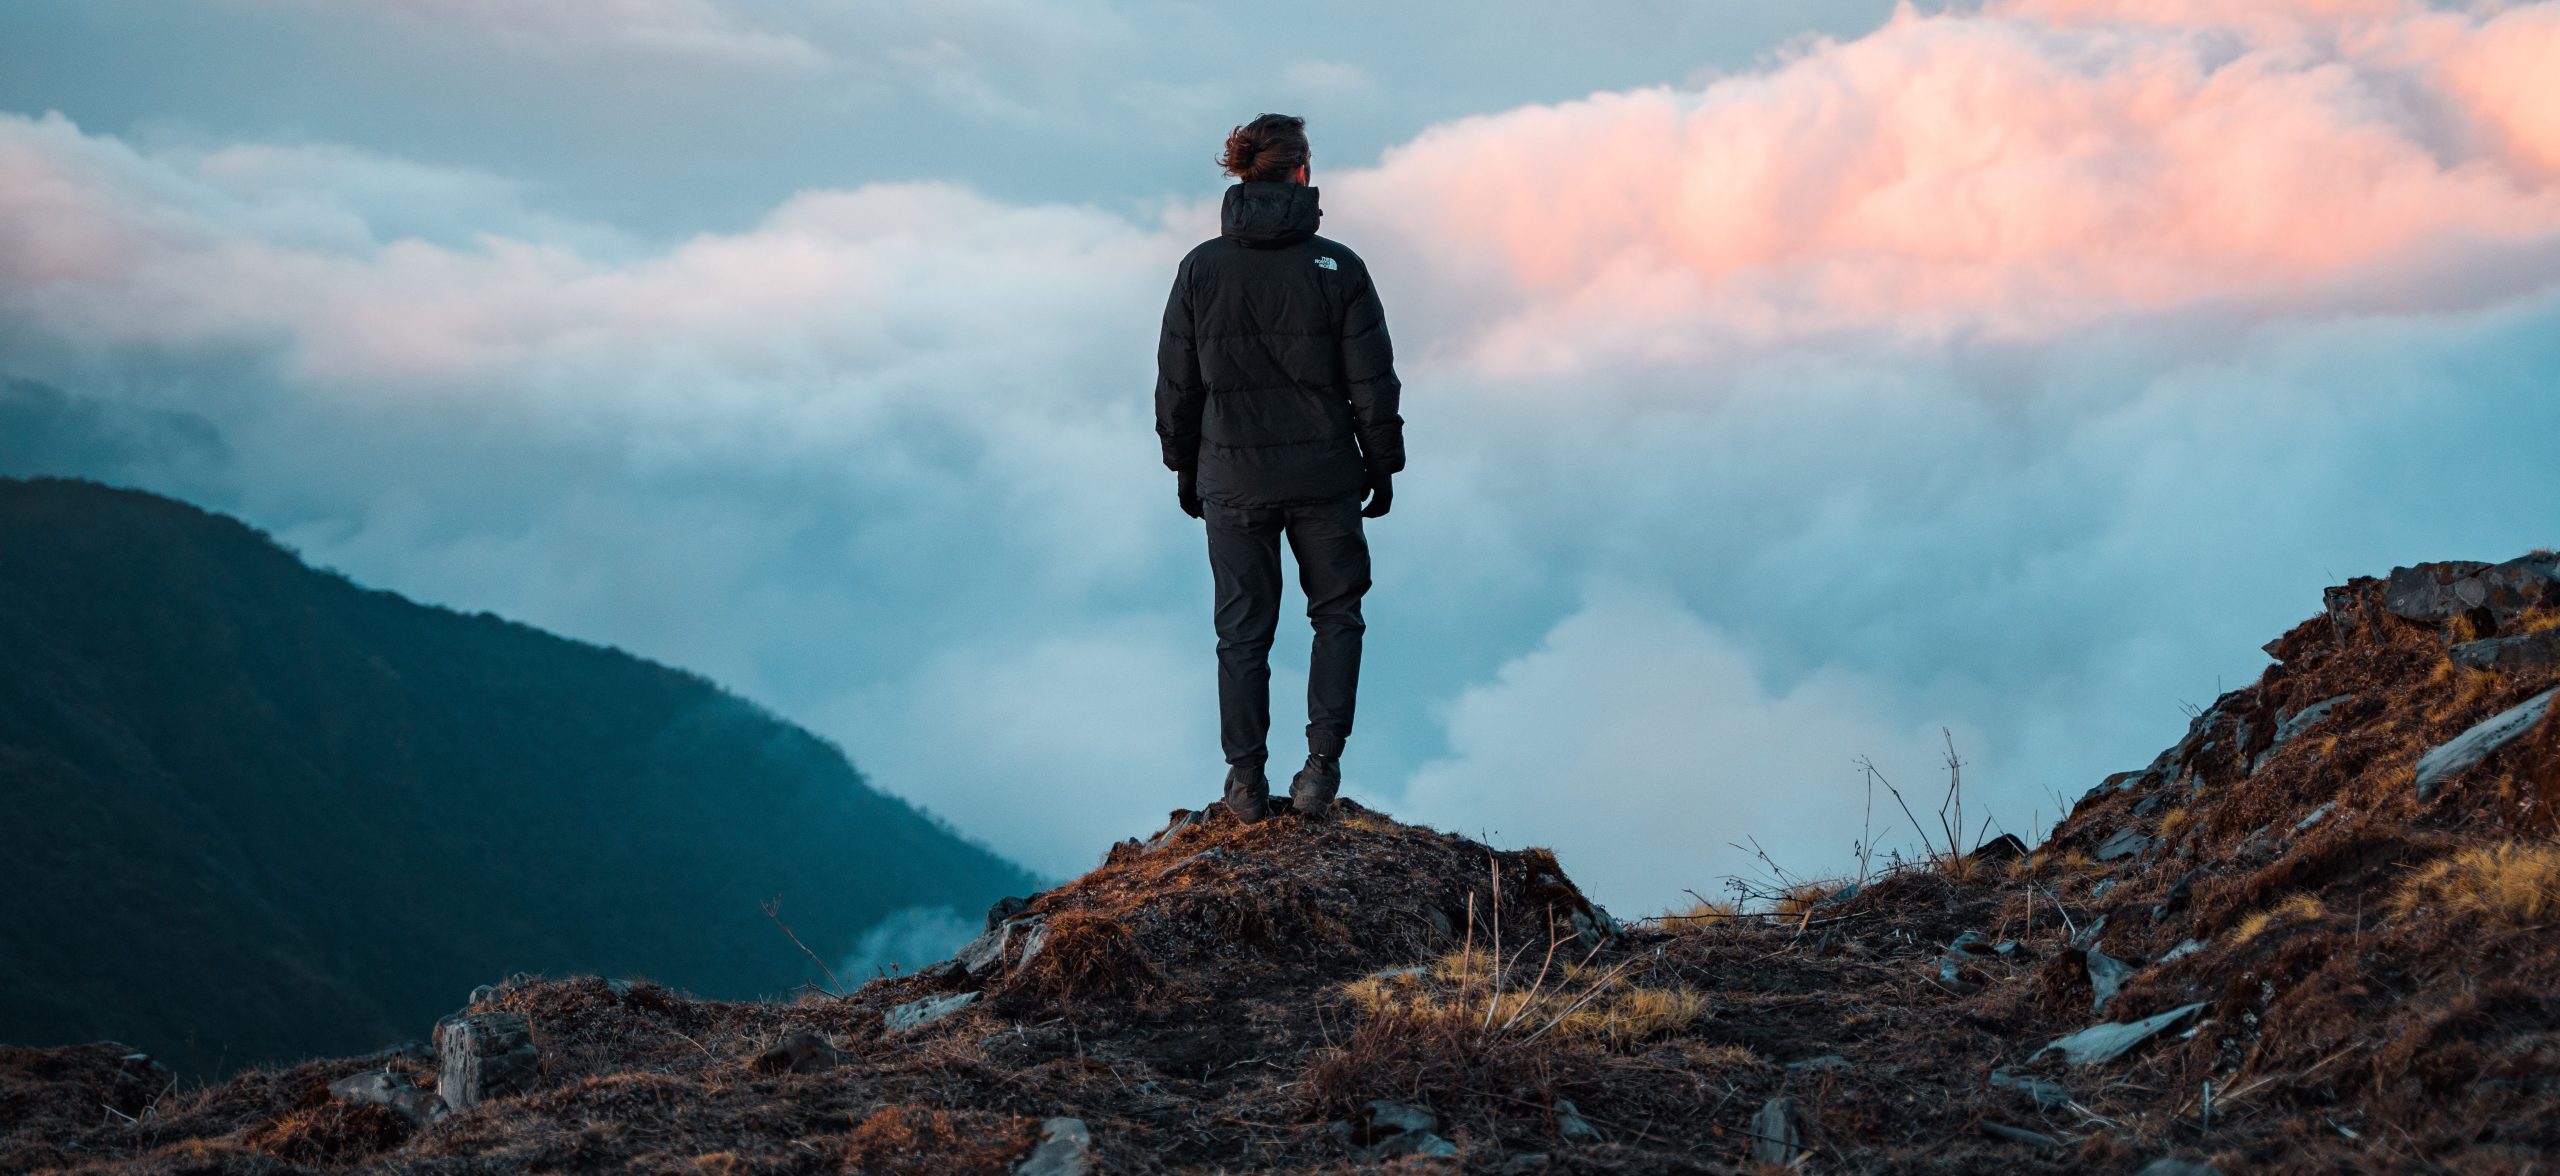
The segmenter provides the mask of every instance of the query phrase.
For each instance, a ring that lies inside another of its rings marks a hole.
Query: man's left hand
[[[1177,484],[1178,502],[1184,513],[1196,519],[1204,517],[1204,510],[1197,488],[1197,470],[1183,470],[1178,473]]]

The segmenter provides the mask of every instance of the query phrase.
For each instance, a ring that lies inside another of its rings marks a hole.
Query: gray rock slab
[[[465,1110],[485,1100],[530,1091],[539,1077],[540,1059],[527,1020],[517,1013],[500,1011],[452,1017],[438,1025],[434,1038],[439,1060],[437,1092],[452,1110]]]
[[[2560,668],[2560,627],[2532,633],[2492,638],[2452,646],[2448,655],[2455,664],[2474,670],[2492,671],[2517,676],[2538,676]]]
[[[2093,855],[2094,861],[2105,862],[2138,855],[2148,850],[2157,843],[2155,839],[2129,827],[2118,830],[2099,846]]]
[[[1089,1128],[1081,1119],[1069,1117],[1053,1117],[1043,1120],[1041,1139],[1024,1158],[1010,1169],[1014,1176],[1086,1176],[1096,1170],[1096,1156]]]
[[[415,1126],[424,1127],[450,1114],[450,1109],[438,1092],[413,1085],[388,1070],[376,1070],[349,1076],[330,1083],[328,1089],[331,1096],[344,1102],[386,1106]]]
[[[2104,1007],[2137,970],[2134,965],[2114,958],[2093,947],[2084,951],[2084,959],[2093,987],[2093,1011],[2102,1011]]]
[[[2067,1062],[2078,1065],[2093,1065],[2113,1060],[2207,1007],[2207,1002],[2195,1002],[2133,1022],[2096,1025],[2058,1039],[2037,1051],[2035,1057],[2047,1052],[2059,1052]]]
[[[2415,789],[2420,800],[2431,799],[2444,781],[2465,770],[2526,733],[2546,716],[2560,687],[2543,692],[2476,725],[2422,756],[2415,767]]]
[[[1770,1164],[1790,1163],[1801,1150],[1801,1140],[1795,1103],[1792,1099],[1781,1096],[1768,1100],[1752,1119],[1750,1129],[1752,1136],[1751,1155],[1756,1162]]]
[[[946,1018],[971,1004],[979,998],[979,992],[962,992],[922,998],[896,1005],[884,1013],[884,1027],[891,1033],[909,1032]]]

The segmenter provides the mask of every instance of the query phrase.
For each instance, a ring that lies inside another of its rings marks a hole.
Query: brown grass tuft
[[[2521,926],[2560,910],[2560,844],[2512,842],[2473,848],[2440,858],[2413,874],[2393,898],[2392,910],[2403,919],[2427,910],[2443,917],[2474,917]]]
[[[1091,999],[1137,999],[1159,994],[1167,987],[1163,976],[1142,952],[1131,929],[1118,921],[1081,911],[1062,912],[1048,922],[1046,942],[1041,951],[1008,979],[1007,987],[1061,1002]]]
[[[881,1176],[940,1176],[945,1173],[1003,1173],[1034,1143],[1035,1122],[1026,1117],[974,1112],[955,1113],[938,1107],[895,1105],[879,1109],[855,1124],[845,1141],[841,1155],[846,1170]]]

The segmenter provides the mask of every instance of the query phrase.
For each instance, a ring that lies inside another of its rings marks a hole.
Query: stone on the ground
[[[2323,722],[2340,706],[2353,699],[2353,695],[2338,695],[2311,704],[2284,718],[2278,723],[2270,743],[2250,761],[2249,772],[2253,775],[2264,762],[2289,741]]]
[[[539,1077],[540,1059],[528,1021],[518,1013],[498,1011],[450,1017],[436,1027],[435,1044],[439,1059],[438,1093],[452,1110],[466,1110],[487,1099],[530,1091]]]
[[[2093,855],[2095,861],[2104,862],[2137,855],[2146,851],[2156,844],[2156,839],[2142,834],[2138,830],[2128,827],[2119,830],[2100,845]]]
[[[1005,921],[1023,913],[1029,905],[1030,899],[1022,897],[1007,896],[999,899],[988,908],[983,930],[992,931]]]
[[[1987,1119],[1979,1122],[1978,1127],[1984,1133],[1990,1136],[2042,1149],[2058,1149],[2063,1146],[2060,1141],[2049,1135],[2029,1129]]]
[[[2219,1170],[2208,1164],[2174,1157],[2163,1157],[2140,1169],[2135,1176],[2221,1176]]]
[[[1569,1142],[1600,1142],[1602,1134],[1582,1115],[1571,1099],[1558,1099],[1554,1108],[1557,1129],[1560,1137]]]
[[[1046,924],[1043,915],[1015,915],[1004,919],[958,950],[950,962],[956,963],[967,975],[978,976],[1001,967],[1014,940],[1028,934],[1033,928]]]
[[[2181,959],[2200,951],[2206,946],[2207,941],[2200,939],[2190,938],[2182,941],[2161,956],[2159,962],[2166,963]]]
[[[1792,1161],[1801,1149],[1801,1139],[1794,1100],[1783,1096],[1769,1099],[1751,1121],[1752,1157],[1757,1163],[1784,1164]]]
[[[1966,856],[1979,861],[2002,861],[2025,857],[2030,851],[2024,842],[2014,834],[2004,832],[1997,837],[1976,847]]]
[[[835,1069],[847,1060],[847,1055],[823,1038],[811,1033],[802,1032],[792,1034],[765,1051],[750,1063],[753,1069],[766,1073],[813,1073]]]
[[[2057,1039],[2036,1052],[2035,1057],[2047,1052],[2059,1052],[2067,1062],[2078,1065],[2093,1065],[2113,1060],[2207,1007],[2207,1002],[2194,1002],[2133,1022],[2100,1024]]]
[[[413,1085],[388,1070],[374,1070],[344,1077],[329,1084],[328,1090],[332,1097],[345,1102],[386,1106],[416,1127],[424,1127],[445,1117],[451,1109],[437,1092]]]
[[[2415,787],[2419,800],[2431,799],[2442,783],[2497,751],[2532,729],[2550,711],[2555,694],[2560,694],[2560,686],[2545,691],[2478,724],[2419,758],[2415,771]]]
[[[1069,1117],[1051,1117],[1042,1122],[1042,1137],[1027,1155],[1012,1168],[1013,1176],[1085,1176],[1095,1170],[1096,1158],[1089,1129],[1081,1119]]]
[[[2107,955],[2095,946],[2084,951],[2084,959],[2093,987],[2093,1011],[2101,1011],[2136,970],[2135,966]]]
[[[2074,1099],[2067,1088],[2049,1079],[2034,1074],[2019,1074],[2002,1067],[1993,1071],[1989,1079],[1991,1085],[2018,1091],[2033,1101],[2041,1109],[2053,1109],[2068,1105]]]
[[[943,1019],[961,1010],[977,1000],[980,994],[973,991],[927,997],[894,1006],[884,1014],[884,1025],[890,1033],[908,1032]]]
[[[2449,652],[2449,657],[2456,665],[2475,670],[2493,671],[2514,676],[2539,676],[2560,668],[2560,627],[2532,633],[2486,639],[2455,645]]]
[[[1372,1099],[1363,1104],[1351,1122],[1336,1124],[1333,1130],[1354,1147],[1371,1156],[1403,1155],[1452,1156],[1457,1154],[1456,1145],[1436,1134],[1437,1116],[1427,1108],[1386,1100]]]

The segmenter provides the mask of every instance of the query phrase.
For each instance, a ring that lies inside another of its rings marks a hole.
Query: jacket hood
[[[1225,191],[1222,212],[1222,237],[1253,248],[1270,248],[1302,242],[1315,234],[1321,218],[1317,187],[1278,182],[1248,181],[1232,185]]]

